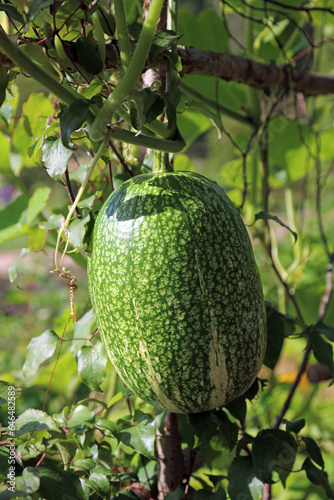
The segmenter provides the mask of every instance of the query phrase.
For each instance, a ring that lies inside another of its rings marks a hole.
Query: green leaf
[[[306,446],[306,449],[309,456],[314,462],[322,468],[324,468],[325,464],[322,455],[321,451],[315,440],[309,437],[302,437],[303,440]]]
[[[239,420],[242,423],[244,423],[246,417],[247,407],[246,401],[244,397],[242,396],[223,406],[225,407],[232,416]]]
[[[18,286],[17,280],[18,270],[21,263],[24,257],[26,257],[30,252],[31,251],[27,248],[22,248],[18,257],[11,265],[9,268],[8,273],[10,282],[16,284],[14,285]]]
[[[87,406],[80,404],[74,409],[72,414],[67,423],[67,427],[70,428],[85,426],[91,428],[93,427],[92,422],[93,421],[95,417],[94,412],[87,407]]]
[[[132,447],[136,451],[142,454],[148,458],[155,459],[154,450],[155,437],[156,431],[156,427],[154,419],[148,414],[143,413],[140,417],[138,423],[132,426],[123,426],[121,429],[120,438],[121,442],[128,446]]]
[[[77,442],[73,439],[57,439],[54,443],[55,445],[59,451],[65,468],[66,469],[68,468],[73,458],[76,454],[77,450]]]
[[[210,440],[216,431],[217,430],[218,422],[217,418],[210,412],[203,412],[205,413],[189,414],[188,417],[188,421],[194,431],[194,433],[197,438],[195,443],[195,447],[202,445],[206,445]]]
[[[242,456],[234,459],[229,469],[228,476],[229,483],[228,490],[231,500],[254,500],[262,500],[263,482],[257,477],[251,458]]]
[[[15,435],[18,437],[30,432],[34,431],[47,430],[58,432],[60,432],[60,430],[56,425],[50,416],[44,412],[40,410],[28,409],[17,418],[15,425]]]
[[[69,230],[71,235],[70,242],[72,246],[80,250],[86,250],[86,245],[85,247],[84,241],[86,233],[86,226],[90,221],[90,214],[86,211],[81,219],[77,218],[73,220],[69,227]]]
[[[6,97],[6,90],[8,82],[9,81],[7,71],[4,67],[0,67],[0,107],[1,107]]]
[[[39,336],[32,339],[31,340],[27,348],[27,353],[26,360],[22,368],[23,374],[26,379],[34,376],[37,372],[40,365],[48,359],[52,357],[55,352],[57,344],[60,340],[58,336],[55,332],[50,330],[47,330]]]
[[[219,420],[219,431],[226,445],[230,451],[236,446],[238,438],[238,432],[239,432],[237,424],[232,422],[228,417],[226,413],[222,410],[223,411],[215,412],[215,414]]]
[[[16,481],[16,489],[23,492],[27,495],[32,494],[37,491],[40,485],[39,470],[33,467],[25,467],[22,472],[22,476],[18,477]]]
[[[29,200],[27,210],[25,216],[27,224],[31,225],[37,216],[46,206],[52,190],[48,187],[42,188],[37,188]]]
[[[268,213],[263,211],[258,212],[260,213],[255,214],[255,219],[253,224],[252,225],[259,219],[264,220],[273,220],[290,231],[294,237],[296,243],[298,237],[297,233],[293,231],[290,227],[283,223],[279,217]]]
[[[0,147],[1,153],[0,174],[1,174],[7,177],[12,178],[13,176],[13,172],[11,168],[10,159],[10,151],[11,147],[10,145],[11,143],[10,138],[1,132],[0,133]]]
[[[104,9],[101,5],[97,12],[99,20],[101,24],[101,26],[105,34],[109,36],[113,36],[115,31],[115,25],[116,25],[114,16],[106,11]]]
[[[97,428],[108,431],[115,437],[118,439],[120,430],[117,424],[114,422],[110,420],[106,419],[101,419],[95,424]]]
[[[174,31],[163,29],[154,34],[150,50],[150,57],[156,56],[165,50],[166,50],[180,39],[182,35],[177,35]]]
[[[91,309],[86,313],[85,313],[75,325],[74,329],[73,338],[74,340],[71,346],[71,352],[75,358],[79,351],[80,347],[86,344],[92,336],[92,334],[95,328],[95,319],[93,309]],[[86,341],[81,339],[87,339]]]
[[[334,375],[333,350],[332,345],[325,341],[318,332],[313,332],[311,331],[308,335],[313,351],[314,355],[318,362],[328,367],[329,371],[330,371],[331,375]]]
[[[82,346],[79,351],[77,357],[78,369],[78,373],[84,382],[86,384],[91,388],[97,391],[101,391],[101,386],[106,374],[106,367],[108,359],[105,347],[102,342],[98,342],[95,346]]]
[[[285,325],[284,322],[284,316],[276,310],[268,303],[266,303],[267,329],[267,348],[263,364],[272,369],[276,366],[283,346],[284,340]]]
[[[252,449],[252,456],[255,469],[257,474],[264,482],[271,483],[271,475],[274,469],[279,449],[279,442],[276,437],[268,433],[264,433],[261,431],[257,436],[253,444]]]
[[[90,101],[83,99],[78,99],[65,109],[60,115],[61,138],[64,146],[69,149],[71,149],[69,142],[70,136],[72,132],[80,128],[83,124],[86,119],[88,112]]]
[[[84,498],[79,478],[72,472],[63,470],[60,468],[55,466],[49,461],[47,466],[41,465],[36,470],[38,471],[40,479],[39,497],[51,500],[82,500]]]
[[[42,148],[43,160],[48,173],[54,180],[61,181],[63,175],[66,170],[68,161],[72,154],[72,150],[70,150],[63,145],[61,139],[51,136],[46,139]]]
[[[24,23],[24,19],[21,13],[12,5],[7,5],[1,4],[0,7],[0,11],[6,12],[12,19],[17,21],[21,23]]]
[[[101,60],[100,56],[97,50],[91,42],[84,36],[80,36],[76,42],[75,46],[78,62],[86,71],[93,75],[97,75],[101,72],[103,68],[103,64]]]
[[[318,322],[315,326],[316,331],[324,335],[332,342],[334,342],[334,327],[327,325],[322,322]]]
[[[325,490],[327,495],[329,499],[334,499],[334,495],[329,483],[328,476],[324,470],[320,470],[313,464],[309,458],[306,458],[301,469],[305,470],[307,477],[309,481],[316,485],[321,486]]]
[[[286,430],[293,433],[297,434],[305,427],[306,423],[304,418],[292,422],[284,419],[283,422],[286,426]]]
[[[28,20],[33,21],[37,16],[40,11],[41,10],[53,4],[53,0],[32,0],[29,10],[28,15]]]
[[[92,490],[102,498],[109,498],[111,489],[110,483],[108,479],[104,474],[93,472],[86,481],[86,483],[90,488]]]
[[[5,381],[0,380],[0,407],[8,402],[8,391],[9,383]]]

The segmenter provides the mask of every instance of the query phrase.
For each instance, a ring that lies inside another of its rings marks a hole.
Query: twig
[[[66,190],[68,193],[71,203],[73,204],[75,199],[70,181],[69,177],[68,168],[67,167],[64,173],[65,180],[64,178],[64,183]],[[75,214],[76,214],[78,218],[82,218],[81,214],[77,206],[75,208]]]

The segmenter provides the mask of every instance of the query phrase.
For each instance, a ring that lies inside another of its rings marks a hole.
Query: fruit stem
[[[154,153],[154,164],[152,172],[155,173],[161,173],[172,172],[173,170],[172,164],[170,162],[169,153],[163,152],[164,151],[155,150]]]

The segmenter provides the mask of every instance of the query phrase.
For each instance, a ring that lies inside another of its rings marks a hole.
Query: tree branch
[[[191,47],[178,46],[177,51],[181,59],[183,75],[198,75],[213,76],[228,81],[233,81],[251,86],[258,89],[282,89],[297,92],[302,92],[308,95],[330,94],[334,92],[334,76],[312,72],[301,73],[288,65],[277,65],[273,63],[268,64],[256,62],[250,59],[225,53],[221,53],[198,49]]]

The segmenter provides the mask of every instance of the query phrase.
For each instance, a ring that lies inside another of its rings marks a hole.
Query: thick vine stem
[[[126,71],[111,95],[100,110],[89,132],[90,136],[93,141],[101,140],[106,130],[106,128],[111,121],[113,115],[118,105],[126,98],[137,82],[144,68],[148,55],[156,26],[163,4],[163,0],[152,0],[148,13],[146,18],[133,56]]]
[[[70,87],[60,83],[56,79],[51,76],[22,52],[19,48],[4,31],[0,25],[0,49],[4,51],[9,58],[25,73],[33,78],[62,100],[62,101],[68,105],[72,104],[76,99],[85,99],[83,97]],[[92,123],[94,116],[93,112],[89,110],[87,121]]]

